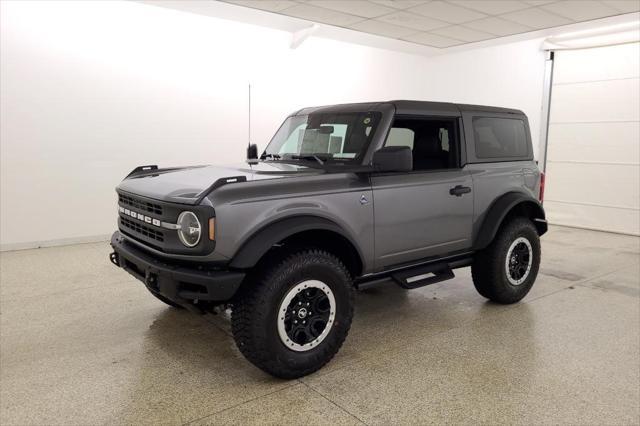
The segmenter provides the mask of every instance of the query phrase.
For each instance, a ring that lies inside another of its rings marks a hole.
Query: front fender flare
[[[361,261],[364,260],[358,246],[343,228],[331,220],[311,215],[306,215],[287,218],[272,222],[253,234],[241,247],[234,256],[229,266],[236,269],[246,269],[254,267],[262,257],[274,245],[288,237],[304,231],[317,230],[322,230],[331,231],[340,235],[348,240],[357,251]]]

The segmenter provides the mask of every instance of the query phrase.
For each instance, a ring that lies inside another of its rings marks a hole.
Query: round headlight
[[[202,228],[198,219],[194,213],[189,211],[184,211],[179,216],[177,221],[178,229],[178,235],[181,242],[188,247],[194,247],[200,241]]]

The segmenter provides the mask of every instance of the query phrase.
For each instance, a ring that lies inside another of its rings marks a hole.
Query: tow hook
[[[157,291],[158,289],[158,284],[157,275],[152,273],[148,273],[145,279],[146,286],[152,289]]]
[[[116,252],[112,252],[109,256],[110,261],[116,266],[119,267],[121,266],[119,262],[119,258],[117,253]]]

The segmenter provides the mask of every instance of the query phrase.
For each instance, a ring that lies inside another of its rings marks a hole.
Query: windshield
[[[261,157],[262,160],[295,160],[316,162],[322,164],[326,162],[355,162],[361,158],[370,142],[380,119],[381,114],[376,112],[354,112],[352,113],[322,113],[292,116],[288,117],[276,133]]]

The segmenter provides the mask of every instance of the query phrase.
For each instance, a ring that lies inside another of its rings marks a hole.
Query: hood
[[[196,204],[205,196],[216,187],[227,183],[225,179],[238,178],[239,182],[291,177],[303,175],[322,174],[322,170],[315,169],[296,164],[291,164],[270,162],[268,163],[262,162],[255,165],[242,164],[234,167],[212,166],[202,166],[183,168],[159,169],[125,178],[118,186],[117,190],[139,195],[158,200],[186,204]]]

